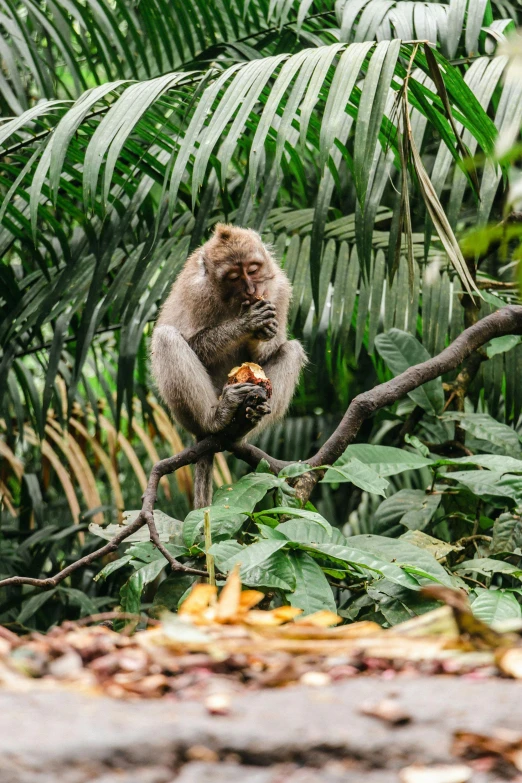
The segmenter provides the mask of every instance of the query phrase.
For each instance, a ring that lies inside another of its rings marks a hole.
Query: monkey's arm
[[[217,357],[226,355],[230,348],[247,339],[258,330],[262,328],[275,317],[275,306],[268,302],[261,301],[245,309],[236,317],[220,324],[202,329],[189,338],[187,342],[201,362],[206,366],[215,363]]]

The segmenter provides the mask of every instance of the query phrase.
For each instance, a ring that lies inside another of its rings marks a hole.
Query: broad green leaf
[[[275,528],[275,532],[285,536],[286,539],[296,543],[327,543],[346,544],[347,540],[337,528],[330,527],[326,528],[322,525],[311,519],[305,519],[300,518],[289,520],[280,524]]]
[[[475,588],[473,592],[476,596],[471,605],[472,611],[476,617],[489,625],[509,620],[522,618],[522,612],[521,607],[514,594],[500,589],[491,589]]]
[[[294,589],[295,585],[295,575],[286,552],[276,551],[269,556],[265,561],[251,568],[241,567],[240,576],[243,584],[252,587],[264,587],[277,589],[287,592]]]
[[[452,578],[441,564],[428,552],[400,539],[393,539],[376,535],[360,535],[350,537],[349,541],[353,546],[390,561],[407,569],[413,573],[417,573],[422,583],[426,584],[425,578],[421,572],[427,575],[429,579],[437,581],[448,586],[455,586]]]
[[[227,541],[218,542],[213,544],[209,551],[214,557],[217,568],[223,573],[230,571],[237,560],[238,555],[242,552],[245,547],[241,544],[234,540],[225,540]]]
[[[516,346],[520,344],[522,337],[519,335],[504,335],[504,336],[492,339],[486,347],[486,353],[490,359],[497,354],[509,351]]]
[[[209,551],[215,557],[216,563],[220,570],[227,572],[231,570],[236,563],[240,563],[240,575],[243,585],[273,587],[287,591],[293,589],[295,583],[292,569],[289,565],[287,555],[278,551],[288,544],[288,540],[284,539],[276,540],[261,540],[243,548],[235,542],[224,542],[213,545]]]
[[[151,610],[156,615],[166,609],[175,612],[178,608],[181,599],[197,578],[193,575],[181,574],[172,574],[161,582],[158,589],[155,593]]]
[[[329,543],[301,544],[304,549],[314,551],[334,560],[344,562],[351,566],[364,571],[368,577],[376,578],[380,576],[385,576],[393,581],[413,589],[419,589],[419,583],[405,572],[398,566],[386,558],[363,549],[352,545],[350,538],[347,545]]]
[[[438,602],[427,599],[416,591],[404,587],[385,579],[379,579],[368,586],[367,594],[376,604],[376,610],[382,613],[389,625],[393,626],[417,616],[424,614],[438,607]]]
[[[514,564],[491,558],[479,558],[471,560],[465,561],[454,568],[455,573],[478,573],[488,577],[494,574],[505,574],[517,578],[522,581],[522,567],[513,565]]]
[[[508,456],[492,454],[478,454],[455,459],[445,458],[438,461],[437,465],[477,465],[488,469],[497,473],[522,473],[522,460]]]
[[[321,483],[337,483],[350,482],[365,491],[385,497],[385,491],[388,486],[389,482],[383,478],[370,466],[353,457],[347,462],[341,465],[334,465],[328,469]]]
[[[396,525],[404,526],[411,530],[422,530],[428,525],[436,511],[441,499],[440,495],[428,494],[421,490],[404,489],[392,495],[381,503],[374,514],[372,528],[375,533],[395,537],[405,532]]]
[[[154,510],[154,520],[161,542],[182,543],[181,538],[181,534],[183,523],[179,520],[173,518],[159,510]],[[118,524],[110,524],[103,527],[92,522],[89,526],[89,532],[108,541],[112,539],[117,533],[121,532],[122,526]],[[142,528],[129,536],[124,542],[129,543],[144,541],[149,541],[150,537],[146,523]],[[133,524],[140,512],[139,510],[130,510],[124,512],[124,518],[123,525]]]
[[[497,421],[491,416],[484,414],[447,412],[442,415],[447,420],[457,421],[460,427],[476,438],[488,441],[501,449],[510,456],[518,457],[522,455],[520,441],[516,431],[507,425]]]
[[[386,446],[366,444],[355,444],[347,447],[343,454],[334,466],[343,465],[354,458],[372,467],[381,477],[385,477],[398,474],[408,470],[417,469],[434,464],[432,459],[422,457],[415,453],[402,449]]]
[[[336,606],[332,591],[324,573],[315,560],[304,552],[292,552],[289,556],[288,560],[294,572],[295,578],[295,587],[293,592],[289,593],[287,597],[291,605],[303,609],[304,614],[310,614],[317,611],[326,610],[336,612]]]
[[[522,546],[522,519],[520,515],[507,512],[498,516],[493,525],[492,538],[490,549],[491,554],[495,554],[503,552],[512,552],[517,549],[518,551]]]
[[[120,595],[122,610],[126,612],[139,614],[141,608],[141,597],[145,586],[156,579],[167,564],[167,560],[162,556],[134,572],[134,573],[120,589]]]
[[[293,517],[295,517],[313,522],[322,527],[327,531],[331,531],[331,525],[322,515],[317,512],[306,509],[302,509],[291,507],[276,507],[271,509],[267,512],[259,512],[263,514],[278,515],[283,515]]]
[[[498,472],[482,470],[471,470],[469,471],[457,471],[446,474],[446,478],[458,482],[469,489],[474,494],[480,497],[493,498],[511,498],[517,506],[522,504],[522,476],[517,475],[503,474]]]
[[[105,579],[117,570],[129,564],[132,559],[132,555],[127,554],[120,558],[114,561],[110,562],[99,571],[94,578],[94,581],[97,581],[101,579]]]
[[[225,485],[216,491],[213,500],[212,507],[220,507],[225,508],[229,507],[237,511],[241,511],[248,513],[252,512],[257,503],[265,496],[268,491],[275,489],[285,484],[284,479],[267,473],[251,473],[244,476],[235,483],[230,486]]]
[[[289,465],[282,469],[279,473],[279,477],[290,478],[299,476],[312,470],[312,469],[307,463],[297,462]]]
[[[248,517],[244,514],[238,513],[236,509],[232,507],[228,508],[213,505],[208,508],[196,509],[188,514],[183,524],[183,541],[186,546],[190,547],[203,535],[204,517],[205,511],[209,511],[210,522],[213,541],[221,537],[230,538],[236,534]]]
[[[241,571],[248,571],[263,564],[273,553],[278,551],[288,544],[285,540],[261,540],[250,545],[242,549],[234,559],[234,564],[238,561],[241,565]],[[213,554],[212,547],[210,552]]]
[[[388,366],[395,376],[399,375],[411,367],[429,360],[430,356],[424,347],[418,342],[414,336],[398,329],[391,329],[387,332],[378,335],[375,340],[376,347]],[[444,395],[441,378],[438,378],[428,382],[408,393],[411,399],[418,405],[428,412],[436,414],[440,413],[444,406]]]

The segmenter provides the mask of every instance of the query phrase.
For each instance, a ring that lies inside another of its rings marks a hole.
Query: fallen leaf
[[[181,605],[179,609],[179,615],[201,615],[210,605],[214,603],[217,595],[217,587],[213,585],[199,583],[195,585],[185,600]]]
[[[231,621],[237,616],[240,604],[241,588],[241,581],[239,575],[239,565],[236,565],[229,574],[225,584],[221,591],[216,608],[216,620],[219,622],[226,622]]]
[[[501,650],[497,656],[497,663],[502,672],[516,679],[522,679],[522,647],[515,647]]]
[[[327,627],[337,625],[342,622],[342,618],[335,613],[328,610],[323,610],[305,616],[295,621],[300,625],[307,625],[324,628]]]
[[[247,611],[258,604],[266,596],[261,591],[253,590],[243,590],[240,595],[239,603],[239,607],[240,611]]]

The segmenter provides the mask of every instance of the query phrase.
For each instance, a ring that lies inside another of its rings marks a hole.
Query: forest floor
[[[231,694],[226,714],[212,714],[201,700],[178,701],[168,696],[153,700],[124,701],[61,689],[0,692],[0,780],[4,783],[171,783],[382,783],[446,783],[519,781],[522,716],[522,683],[495,678],[477,680],[448,676],[399,676],[393,681],[374,674],[327,686],[300,685]]]
[[[385,630],[371,620],[342,625],[340,617],[326,610],[303,616],[291,605],[263,611],[256,607],[264,593],[242,589],[238,575],[233,572],[218,598],[215,585],[197,584],[176,614],[163,614],[161,620],[111,613],[64,623],[45,634],[34,631],[21,637],[0,625],[0,783],[321,783],[497,783],[504,780],[522,783],[522,629],[495,630],[476,618],[462,593],[438,586],[428,588],[443,606]]]

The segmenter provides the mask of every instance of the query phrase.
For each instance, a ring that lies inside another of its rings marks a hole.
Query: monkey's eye
[[[258,270],[260,265],[256,263],[249,265],[249,273],[254,273]]]
[[[239,273],[234,271],[229,273],[228,272],[227,279],[230,280],[237,280],[239,277]]]

